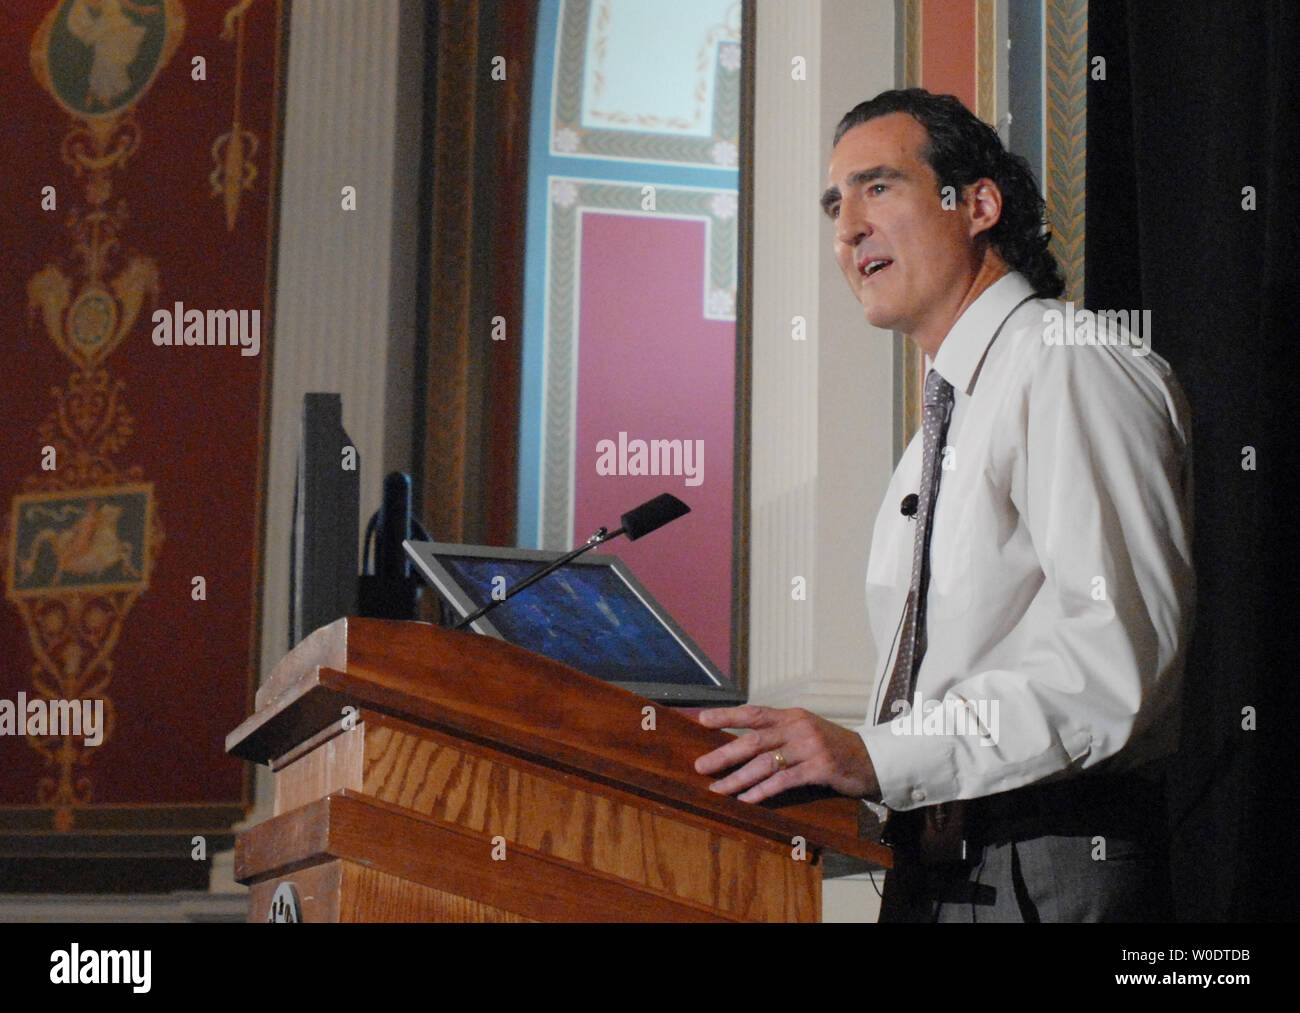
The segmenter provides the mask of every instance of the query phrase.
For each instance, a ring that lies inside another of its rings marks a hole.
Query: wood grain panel
[[[406,880],[391,874],[350,862],[342,862],[343,878],[341,889],[340,920],[346,922],[360,922],[518,923],[532,920],[494,906]]]
[[[347,789],[361,790],[364,729],[359,725],[347,731],[339,729],[329,738],[277,772],[274,781],[275,792],[274,813],[280,815],[327,795]]]
[[[343,859],[448,896],[426,895],[382,880],[364,881],[369,900],[351,899],[342,880],[322,886],[342,891],[343,917],[416,915],[417,910],[459,919],[496,917],[501,911],[536,920],[772,921],[820,919],[821,878],[830,861],[889,861],[889,853],[859,821],[864,806],[826,791],[793,792],[756,806],[708,791],[709,779],[693,771],[693,760],[729,738],[661,706],[654,729],[641,728],[645,699],[503,642],[414,623],[346,618],[319,632],[288,656],[264,688],[266,705],[226,738],[230,752],[273,765],[280,814],[240,836],[236,850],[236,878],[257,887],[322,866]],[[802,837],[808,858],[797,860],[790,849]],[[268,905],[272,895],[260,888],[254,904]],[[504,843],[509,859],[491,853]],[[479,901],[481,910],[453,898]]]
[[[516,842],[508,842],[504,858],[496,860],[492,837],[410,814],[393,805],[345,792],[273,818],[241,836],[236,849],[235,878],[250,885],[297,876],[335,858],[363,862],[369,867],[409,881],[536,920],[613,922],[632,921],[678,922],[731,920],[704,906],[608,877],[570,862],[540,854]],[[358,907],[343,907],[348,912],[369,921],[370,913]],[[268,905],[271,896],[260,891],[255,901]],[[395,904],[398,899],[388,896],[382,903]]]
[[[593,679],[569,667],[501,641],[417,623],[348,618],[312,635],[303,657],[347,668],[310,668],[290,677],[297,649],[286,658],[267,693],[271,708],[257,713],[226,738],[229,751],[260,763],[284,754],[337,719],[343,705],[351,703],[609,786],[765,837],[784,846],[798,834],[813,844],[887,868],[891,862],[889,851],[860,833],[861,803],[825,789],[798,789],[754,806],[708,791],[711,779],[694,771],[694,759],[730,740],[728,733],[706,728],[667,707],[657,707],[657,728],[648,734],[640,729],[645,698]]]
[[[249,923],[265,922],[276,890],[285,882],[293,884],[299,894],[304,923],[365,922],[507,923],[531,921],[520,915],[458,895],[426,886],[351,861],[333,860],[301,870],[292,875],[258,884],[252,888]]]
[[[814,920],[820,915],[808,898],[820,896],[820,867],[812,861],[794,861],[791,847],[749,835],[743,840],[710,831],[707,824],[609,787],[597,791],[577,778],[513,757],[474,748],[394,720],[368,714],[363,790],[366,794],[490,837],[497,834],[534,850],[745,918],[765,921]]]

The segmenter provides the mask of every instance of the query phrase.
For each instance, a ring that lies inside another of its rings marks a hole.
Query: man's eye
[[[869,188],[871,193],[878,195],[886,191],[889,188],[884,184],[878,183],[873,185]]]

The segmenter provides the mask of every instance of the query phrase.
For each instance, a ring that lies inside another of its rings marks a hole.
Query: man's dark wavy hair
[[[886,91],[856,106],[841,119],[834,136],[834,146],[852,127],[894,112],[908,113],[925,128],[929,140],[922,155],[936,175],[940,192],[951,185],[960,196],[966,186],[981,178],[991,178],[1001,190],[1003,201],[1000,220],[985,233],[1008,267],[1024,275],[1039,296],[1057,298],[1064,292],[1064,279],[1049,246],[1050,235],[1044,230],[1045,203],[1027,160],[1006,150],[994,130],[971,113],[954,95],[934,95],[921,88]]]

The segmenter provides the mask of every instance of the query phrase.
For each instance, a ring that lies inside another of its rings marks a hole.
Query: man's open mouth
[[[884,258],[868,260],[860,269],[864,277],[870,277],[886,269],[893,263],[892,259]]]

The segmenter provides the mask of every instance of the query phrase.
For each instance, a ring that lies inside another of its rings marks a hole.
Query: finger
[[[717,728],[753,728],[766,727],[772,724],[771,714],[774,709],[753,705],[744,705],[739,707],[729,708],[715,708],[702,710],[696,719],[706,727]]]
[[[798,765],[794,765],[778,772],[761,781],[746,791],[736,796],[739,800],[748,803],[757,803],[792,788],[804,783],[800,774],[795,772]]]
[[[754,732],[737,738],[698,758],[695,762],[695,768],[698,773],[709,774],[734,766],[752,758],[768,748],[768,741],[763,733]]]
[[[773,751],[765,750],[757,755],[742,767],[721,780],[710,785],[710,790],[724,794],[732,794],[747,789],[779,772]]]

